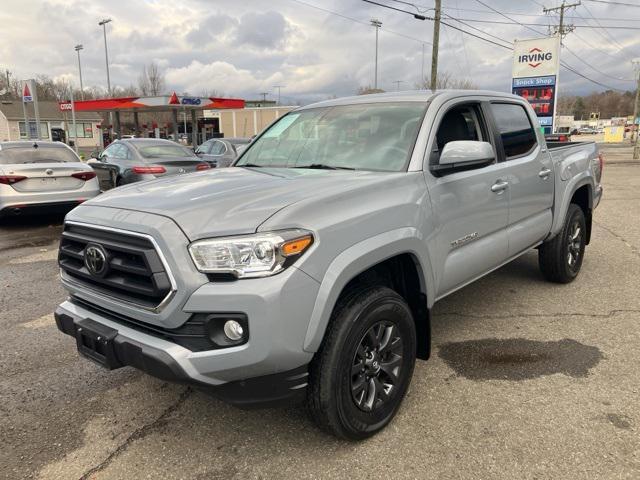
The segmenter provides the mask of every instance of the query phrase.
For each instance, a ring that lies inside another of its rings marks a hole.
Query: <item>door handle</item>
[[[547,179],[550,175],[552,172],[552,170],[547,168],[543,168],[539,173],[539,177],[543,179]]]
[[[498,181],[490,187],[492,192],[500,194],[501,193],[508,188],[508,182],[504,181]]]

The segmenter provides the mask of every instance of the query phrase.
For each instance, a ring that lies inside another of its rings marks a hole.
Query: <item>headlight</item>
[[[303,253],[313,243],[313,237],[311,233],[304,230],[297,229],[241,236],[201,240],[190,244],[189,249],[190,254],[198,270],[204,273],[213,273],[232,274],[239,278],[250,278],[270,276],[281,271]]]

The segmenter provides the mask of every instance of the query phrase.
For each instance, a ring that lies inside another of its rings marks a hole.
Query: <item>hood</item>
[[[168,217],[175,221],[191,241],[208,237],[252,233],[268,218],[283,208],[309,197],[316,196],[320,202],[325,195],[360,187],[366,184],[379,182],[382,178],[394,175],[388,173],[330,170],[258,168],[252,169],[231,167],[178,176],[172,176],[113,189],[85,203],[91,205],[111,207],[152,213]]]

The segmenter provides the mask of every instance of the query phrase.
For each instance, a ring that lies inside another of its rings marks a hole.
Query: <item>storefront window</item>
[[[25,126],[25,122],[19,122],[20,138],[37,138],[36,122],[30,120],[29,123],[30,130],[30,134],[28,137]],[[45,139],[49,139],[49,130],[47,122],[40,122],[40,130],[41,138]]]

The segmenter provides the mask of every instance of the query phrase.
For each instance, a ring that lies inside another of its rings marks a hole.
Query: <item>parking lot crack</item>
[[[160,424],[184,403],[192,391],[190,388],[186,388],[175,402],[168,407],[156,418],[151,422],[140,427],[134,431],[112,452],[99,464],[86,471],[80,478],[80,480],[87,480],[93,475],[107,467],[111,462],[121,454],[134,442],[148,435],[154,428]]]
[[[634,255],[640,257],[640,249],[631,243],[623,237],[607,227],[598,222],[593,221],[593,223],[624,243],[628,247],[629,247]]]

